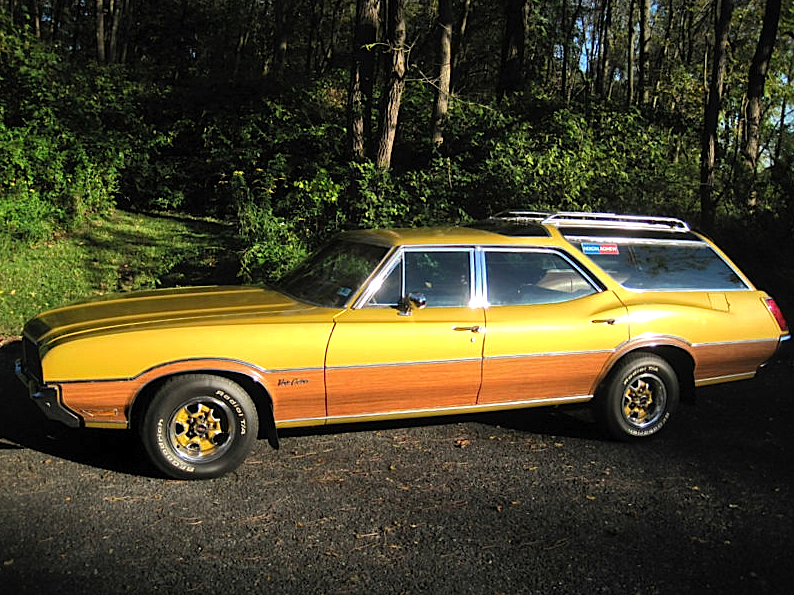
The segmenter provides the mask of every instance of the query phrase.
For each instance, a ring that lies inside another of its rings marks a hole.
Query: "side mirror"
[[[426,307],[427,300],[425,294],[411,292],[399,300],[398,307],[398,313],[404,316],[411,315],[414,308],[415,309],[422,309]]]

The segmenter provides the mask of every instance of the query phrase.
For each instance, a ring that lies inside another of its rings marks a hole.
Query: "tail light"
[[[764,299],[767,307],[775,319],[780,328],[784,332],[788,332],[788,325],[784,316],[781,310],[773,298],[769,297]]]

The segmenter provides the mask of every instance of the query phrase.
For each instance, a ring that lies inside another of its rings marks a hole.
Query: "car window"
[[[317,253],[305,261],[283,279],[278,288],[283,292],[308,302],[329,307],[340,307],[346,304],[351,295],[355,293],[383,259],[388,251],[385,247],[355,242],[337,240],[327,245]]]
[[[467,307],[471,301],[472,283],[471,250],[465,249],[427,250],[411,250],[405,251],[387,275],[380,287],[369,301],[368,306],[383,305],[396,306],[401,298],[411,293],[423,294],[427,301],[427,307]]]
[[[403,268],[402,256],[393,267],[386,277],[378,290],[373,295],[367,304],[373,306],[397,306],[402,296]]]
[[[726,291],[747,289],[746,284],[728,264],[708,245],[702,242],[628,241],[613,241],[601,239],[586,239],[578,242],[580,249],[623,286],[629,289],[673,291],[677,290]]]
[[[485,252],[487,296],[488,303],[492,306],[545,304],[564,302],[595,293],[597,289],[569,261],[559,254],[547,251],[489,250]]]

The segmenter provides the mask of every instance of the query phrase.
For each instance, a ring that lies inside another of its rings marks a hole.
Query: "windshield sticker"
[[[602,244],[582,243],[582,250],[585,255],[619,255],[618,244]]]

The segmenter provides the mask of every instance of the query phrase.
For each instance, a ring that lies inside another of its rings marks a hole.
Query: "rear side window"
[[[596,288],[566,259],[554,252],[489,249],[485,251],[487,298],[490,306],[511,305],[529,305],[559,303],[569,301],[597,292]]]
[[[730,265],[724,260],[707,244],[700,242],[677,242],[655,241],[634,242],[623,239],[616,241],[599,238],[585,238],[575,242],[582,252],[593,260],[620,284],[629,289],[639,290],[690,291],[720,291],[743,290],[748,287]]]

